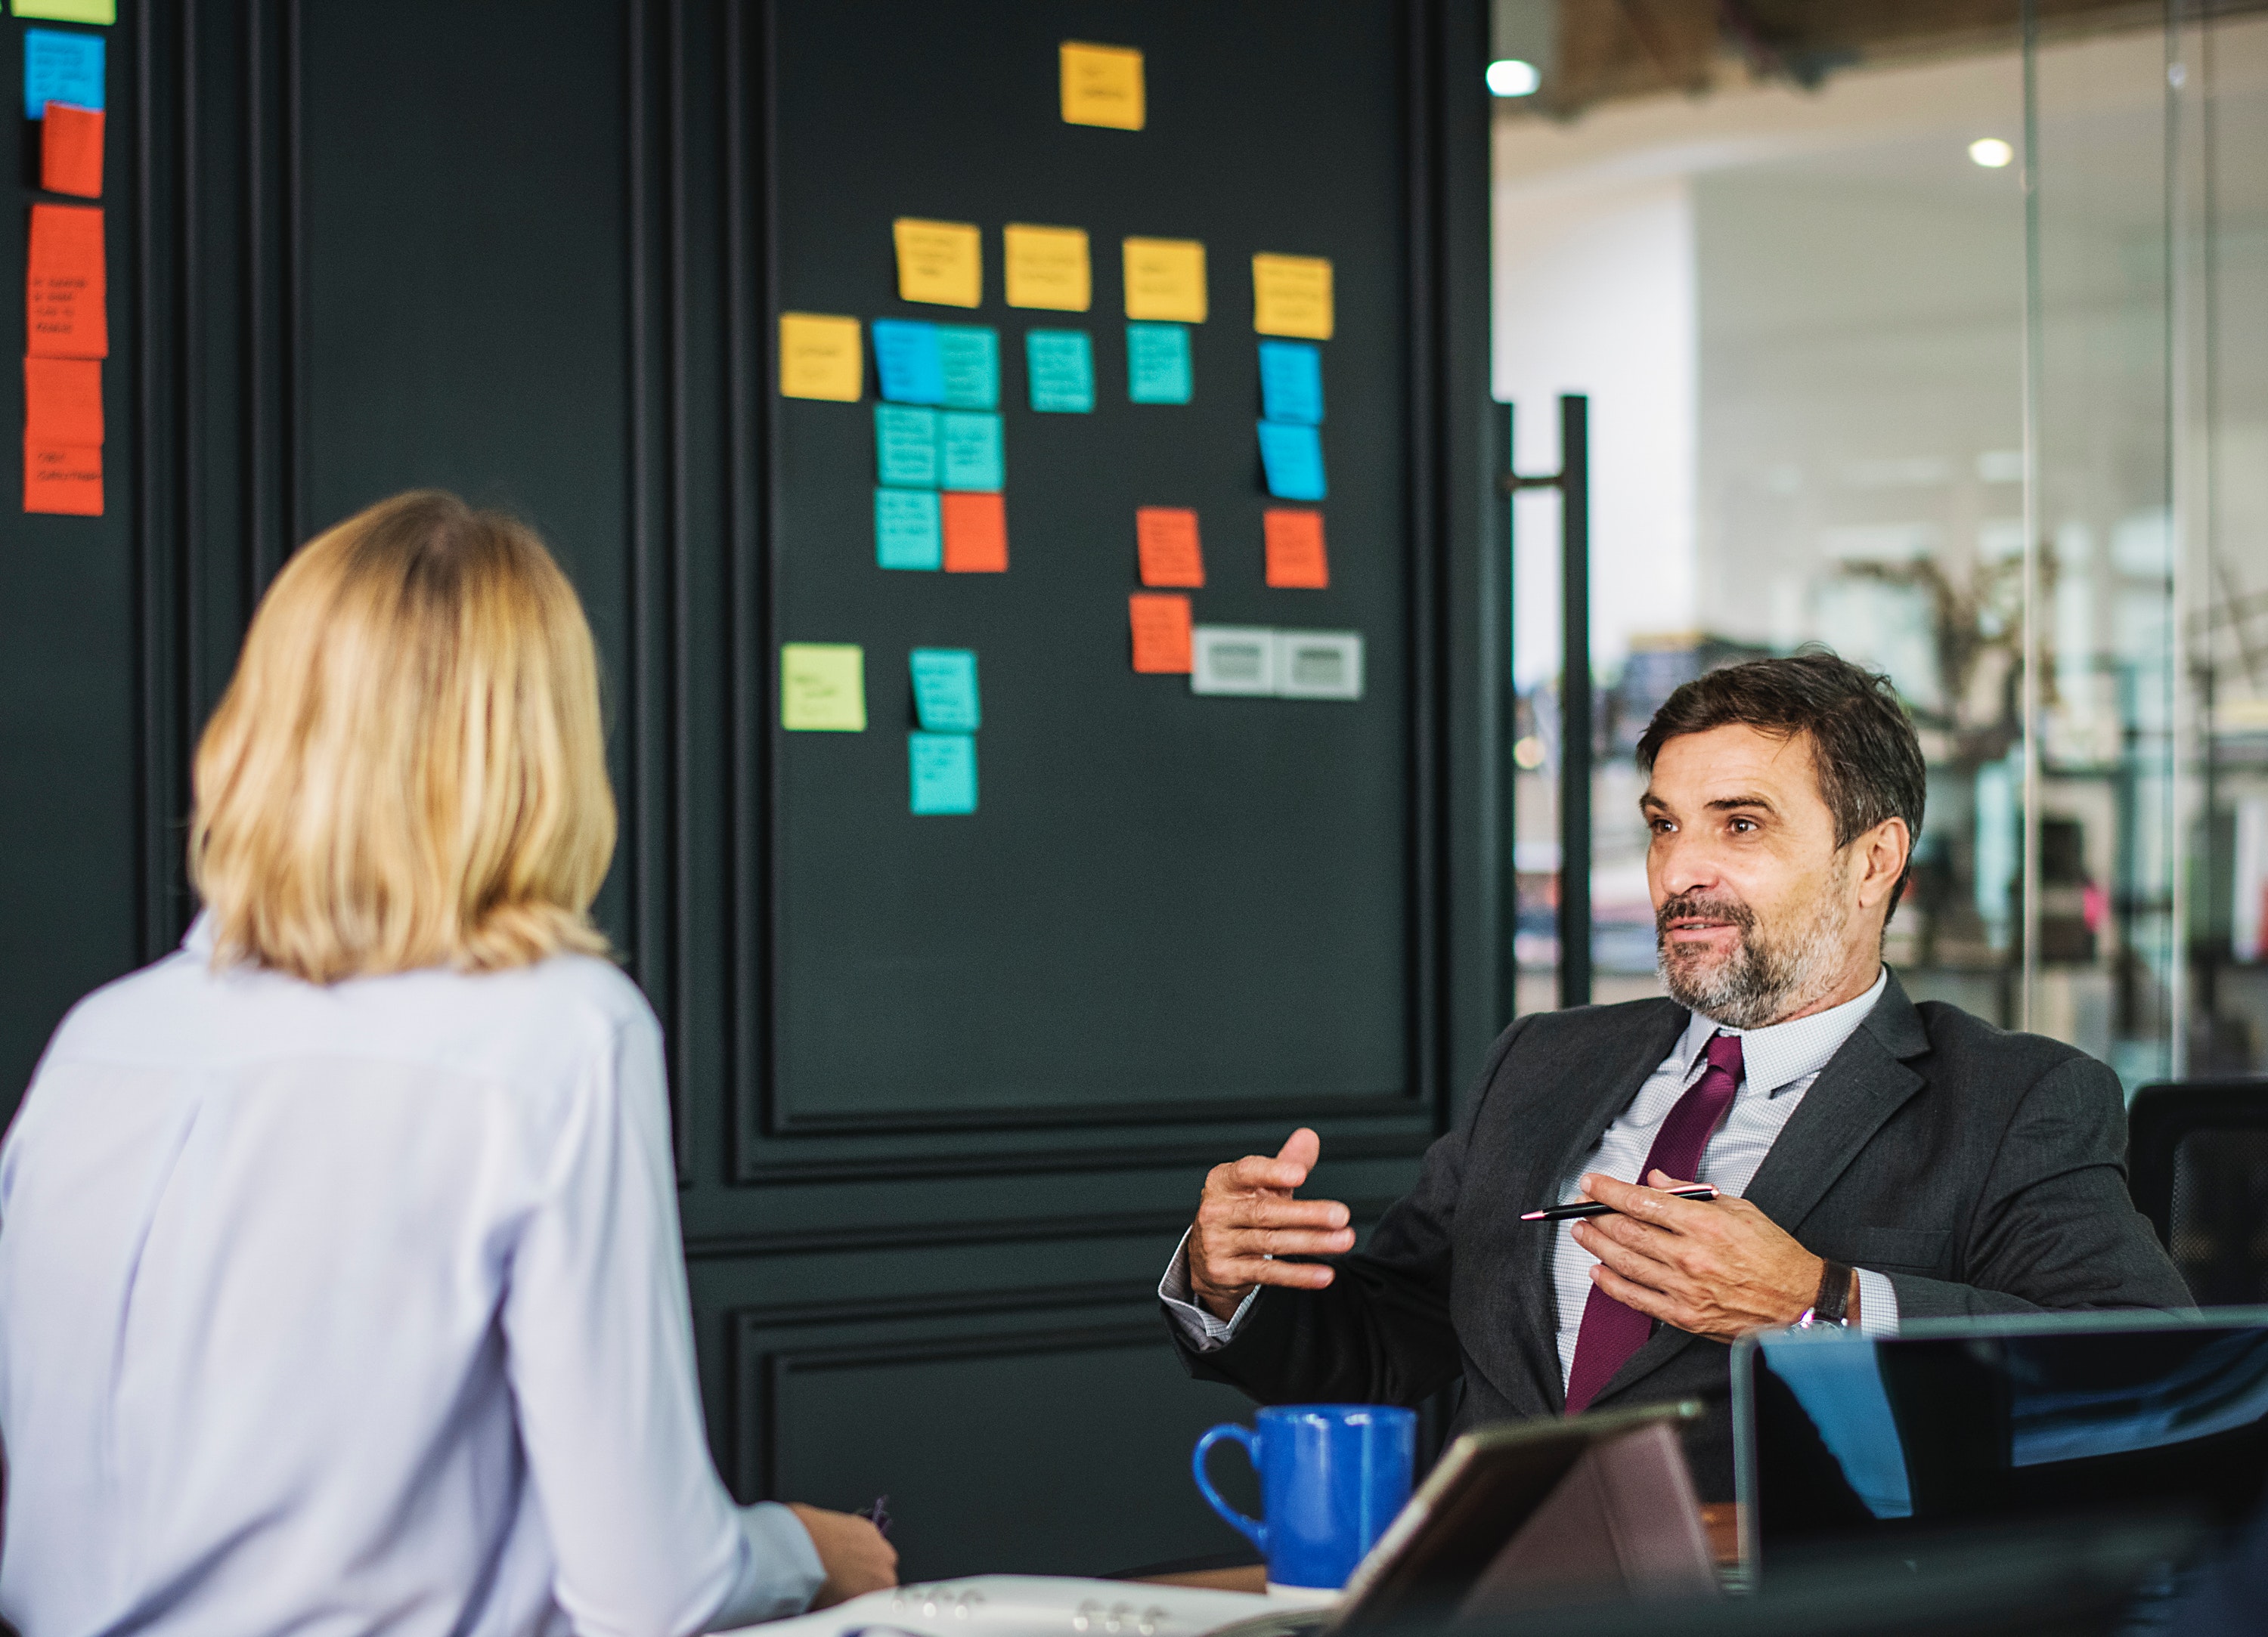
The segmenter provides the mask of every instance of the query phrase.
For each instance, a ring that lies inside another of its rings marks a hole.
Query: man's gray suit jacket
[[[2001,1031],[1942,1002],[1911,1003],[1893,974],[1876,1006],[1814,1082],[1755,1175],[1746,1197],[1813,1253],[1885,1274],[1896,1288],[1901,1320],[2058,1310],[2186,1307],[2192,1297],[2131,1201],[2125,1184],[2124,1102],[2117,1080],[2102,1064],[2047,1038]],[[1469,1118],[1428,1149],[1416,1188],[1385,1214],[1362,1252],[1332,1259],[1339,1276],[1322,1292],[1263,1288],[1230,1343],[1205,1353],[1169,1325],[1191,1374],[1235,1385],[1261,1403],[1352,1401],[1416,1405],[1462,1376],[1456,1428],[1565,1413],[1551,1261],[1557,1234],[1518,1215],[1550,1201],[1673,1047],[1690,1015],[1670,1000],[1654,1000],[1529,1015],[1508,1028],[1492,1047]],[[1687,1450],[1704,1500],[1733,1496],[1727,1345],[1659,1325],[1594,1401],[1599,1409],[1697,1398],[1710,1412],[1688,1432]]]

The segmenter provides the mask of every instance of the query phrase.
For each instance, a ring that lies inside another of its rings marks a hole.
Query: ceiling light
[[[1996,137],[1984,137],[1970,143],[1968,150],[1969,156],[1975,164],[1984,168],[1997,169],[2007,166],[2014,157],[2014,149],[2008,142]]]
[[[1522,59],[1499,59],[1489,64],[1485,73],[1486,85],[1492,95],[1501,98],[1516,98],[1533,94],[1541,85],[1541,73],[1535,64]]]

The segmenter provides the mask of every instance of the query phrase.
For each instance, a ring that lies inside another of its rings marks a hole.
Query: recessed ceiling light
[[[2007,166],[2014,157],[2014,149],[2008,142],[1996,137],[1984,137],[1970,143],[1968,150],[1969,156],[1974,163],[1981,167],[1997,169]]]
[[[1490,63],[1485,72],[1485,81],[1491,93],[1500,98],[1516,98],[1533,94],[1541,85],[1541,73],[1535,64],[1521,59],[1501,59]]]

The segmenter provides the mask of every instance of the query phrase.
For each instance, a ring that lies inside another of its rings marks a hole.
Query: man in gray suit
[[[1661,975],[1672,998],[1528,1015],[1495,1042],[1469,1118],[1427,1152],[1416,1188],[1387,1213],[1360,1255],[1343,1204],[1294,1197],[1319,1155],[1314,1132],[1296,1131],[1279,1153],[1218,1166],[1160,1292],[1189,1369],[1266,1401],[1418,1402],[1462,1376],[1459,1426],[1691,1398],[1712,1408],[1687,1438],[1703,1499],[1732,1498],[1727,1344],[1754,1328],[1825,1322],[1890,1334],[1906,1319],[2055,1310],[2188,1306],[2191,1298],[2124,1189],[2123,1097],[2109,1069],[2062,1043],[1994,1028],[1947,1004],[1911,1002],[1880,957],[1922,819],[1926,773],[1915,732],[1884,679],[1822,652],[1727,667],[1678,688],[1639,744]],[[1525,1210],[1588,1197],[1616,1213],[1557,1225],[1522,1222]],[[1697,1180],[1721,1191],[1713,1200],[1673,1199],[1665,1190]]]

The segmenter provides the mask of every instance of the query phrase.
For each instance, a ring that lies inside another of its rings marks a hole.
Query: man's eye
[[[1737,833],[1745,833],[1754,830],[1757,827],[1755,821],[1750,818],[1735,817],[1729,821],[1730,826]]]

